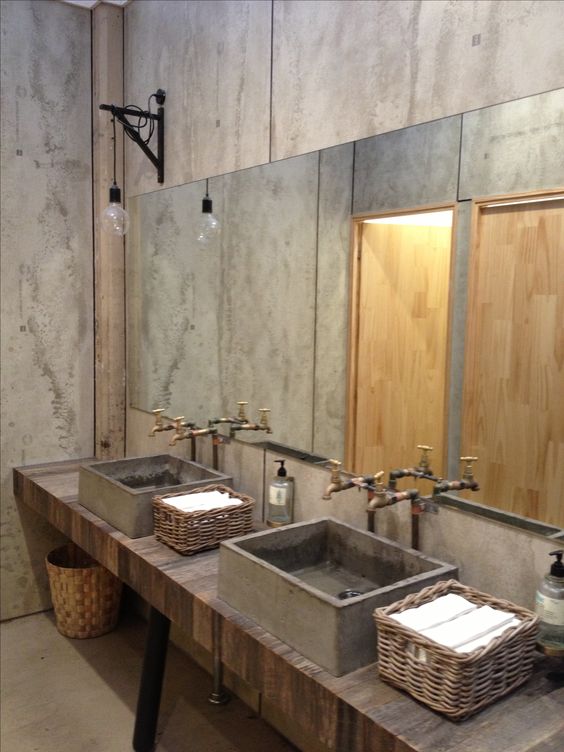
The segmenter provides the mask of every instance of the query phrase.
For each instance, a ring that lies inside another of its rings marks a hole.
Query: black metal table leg
[[[170,620],[156,609],[151,607],[150,613],[143,665],[137,705],[133,742],[133,749],[137,752],[150,752],[154,749],[159,710],[170,628]]]

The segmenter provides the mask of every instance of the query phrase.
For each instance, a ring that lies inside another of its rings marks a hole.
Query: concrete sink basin
[[[153,534],[152,498],[156,495],[186,491],[202,486],[218,483],[232,487],[232,478],[194,462],[165,454],[145,457],[130,458],[110,461],[99,461],[82,465],[79,470],[79,503],[131,538],[145,537]]]
[[[354,528],[333,518],[324,518],[256,533],[222,542],[220,546],[219,597],[334,676],[340,676],[376,660],[376,629],[372,615],[375,608],[387,605],[438,581],[457,577],[457,567],[439,561],[380,536]]]

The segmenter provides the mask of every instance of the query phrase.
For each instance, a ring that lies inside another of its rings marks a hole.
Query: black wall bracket
[[[121,107],[111,104],[100,104],[98,109],[109,111],[123,126],[126,133],[142,150],[156,168],[159,183],[164,183],[164,109],[163,105],[166,97],[166,92],[161,88],[153,95],[158,105],[157,114],[148,111],[132,107]],[[139,122],[144,119],[156,122],[157,130],[157,154],[155,155],[146,142],[139,134]],[[132,123],[128,118],[137,118],[137,124]]]

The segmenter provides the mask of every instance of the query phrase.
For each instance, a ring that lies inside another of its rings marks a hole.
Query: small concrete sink
[[[168,455],[147,456],[109,461],[99,461],[82,465],[79,470],[79,503],[131,538],[145,537],[153,534],[152,498],[157,495],[191,490],[198,487],[217,483],[232,487],[232,478],[197,463]]]
[[[376,660],[376,630],[372,614],[375,608],[387,605],[438,581],[457,577],[457,568],[434,559],[383,537],[354,528],[333,518],[323,518],[223,541],[220,546],[219,597],[312,661],[338,677]]]

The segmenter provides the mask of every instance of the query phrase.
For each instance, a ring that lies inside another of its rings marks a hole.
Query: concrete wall
[[[1,144],[2,234],[1,238],[2,358],[1,460],[2,520],[2,619],[44,609],[49,603],[43,557],[59,540],[50,527],[30,511],[17,507],[12,494],[12,466],[87,456],[93,452],[93,384],[91,156],[90,17],[85,11],[62,4],[23,0],[4,0],[1,4],[2,117]]]
[[[564,22],[564,8],[561,2],[522,0],[454,2],[450,0],[383,2],[376,0],[240,0],[194,2],[187,0],[146,0],[130,4],[125,11],[125,84],[127,101],[143,105],[149,95],[160,86],[167,90],[167,187],[265,162],[280,159],[555,89],[564,85],[564,54],[560,31]],[[127,144],[127,192],[131,196],[158,188],[152,167],[135,146]]]

